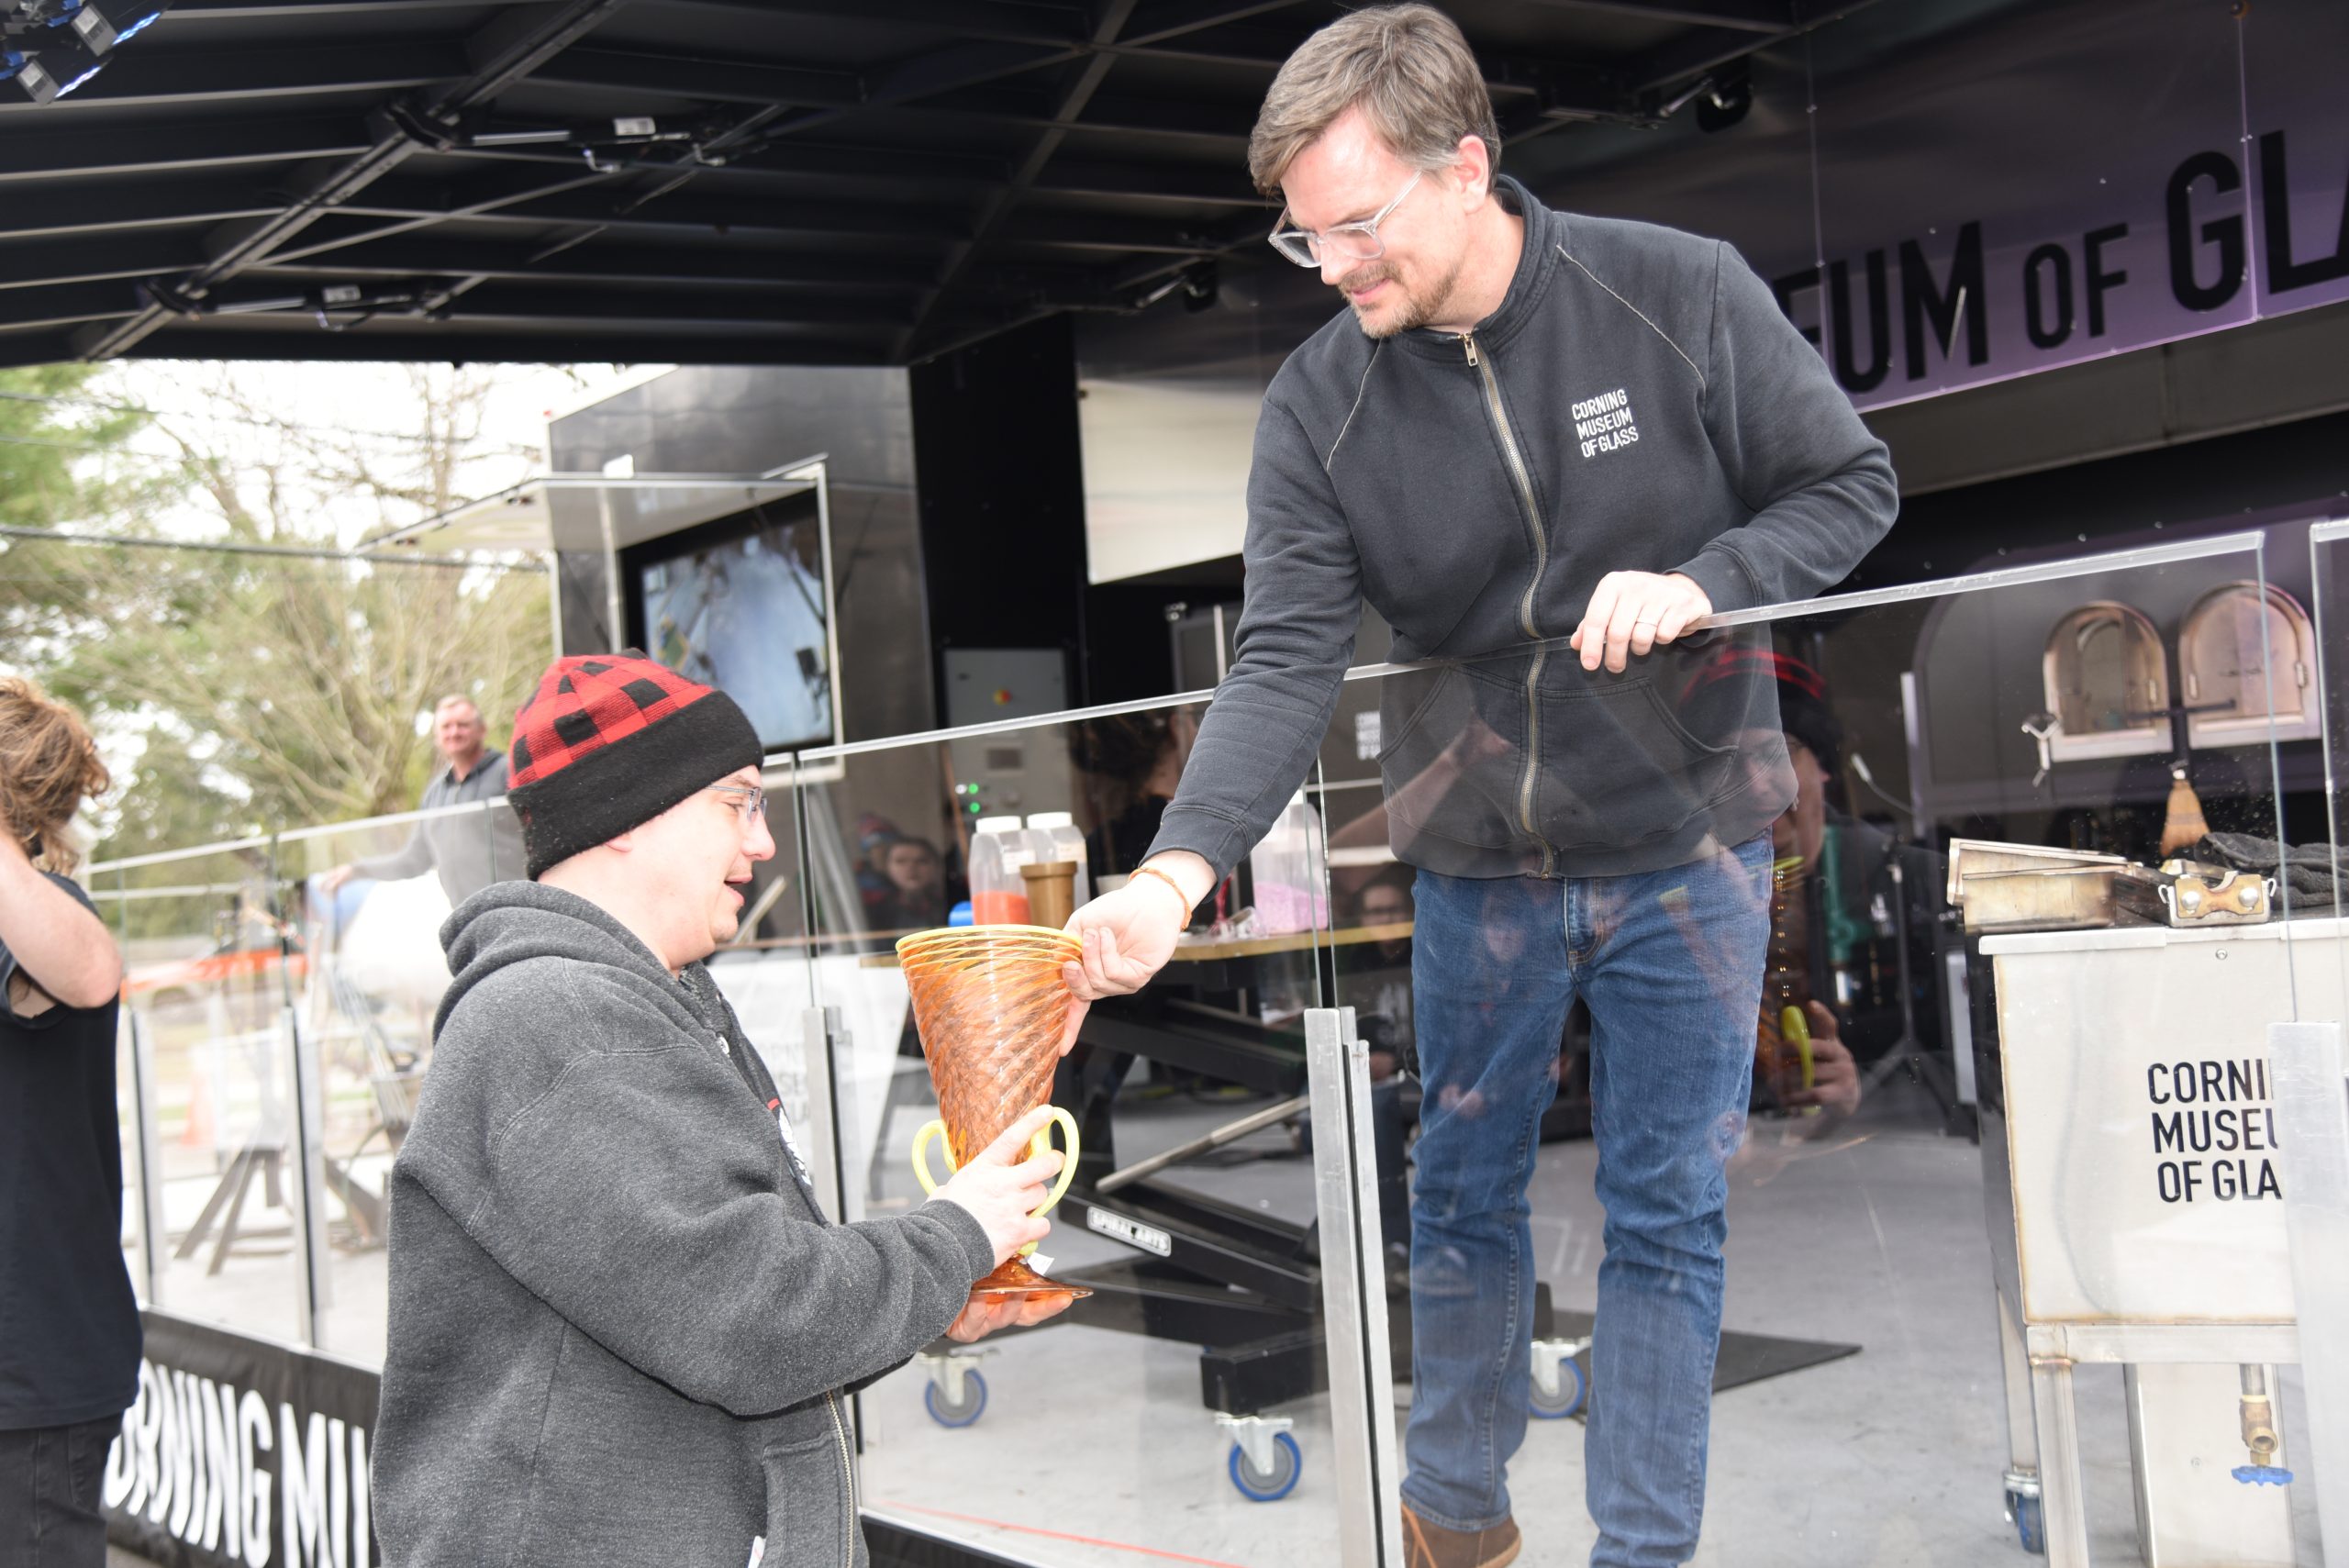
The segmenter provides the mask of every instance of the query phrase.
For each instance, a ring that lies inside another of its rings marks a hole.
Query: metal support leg
[[[2009,1496],[2038,1496],[2040,1462],[2032,1400],[2030,1362],[2014,1305],[2002,1291],[1993,1290],[1998,1326],[2010,1462],[2003,1481]]]
[[[840,1103],[836,1088],[834,1043],[844,1034],[838,1007],[818,1006],[803,1010],[802,1043],[807,1090],[807,1128],[794,1129],[805,1146],[818,1198],[826,1214],[837,1221],[844,1221]]]
[[[1384,1267],[1371,1124],[1367,1045],[1356,1037],[1353,1008],[1310,1008],[1305,1014],[1323,1300],[1339,1516],[1336,1560],[1350,1564],[1401,1568],[1400,1498]]]
[[[2068,1357],[2043,1356],[2031,1360],[2032,1399],[2041,1466],[2041,1498],[2049,1568],[2090,1568],[2085,1514],[2084,1486],[2073,1384],[2074,1362]]]
[[[2349,1568],[2349,1089],[2339,1023],[2272,1023],[2268,1039],[2298,1325],[2309,1452],[2298,1485],[2313,1486],[2327,1568]]]
[[[300,1196],[295,1231],[296,1267],[298,1329],[305,1348],[317,1348],[322,1343],[326,1311],[331,1305],[330,1255],[326,1233],[325,1170],[322,1092],[319,1062],[302,1040],[295,1009],[289,1005],[281,1012],[284,1043],[291,1055],[295,1111],[295,1185]]]
[[[807,1088],[807,1127],[794,1129],[805,1150],[819,1208],[836,1222],[845,1223],[853,1217],[847,1211],[846,1197],[850,1190],[844,1173],[843,1148],[849,1119],[836,1066],[846,1054],[847,1034],[837,1006],[811,1006],[802,1011],[803,1068]],[[851,1396],[845,1403],[855,1440],[855,1454],[862,1455],[862,1394]]]
[[[161,1146],[156,1107],[157,1089],[152,1045],[142,1013],[125,1007],[129,1032],[139,1174],[139,1233],[145,1303],[152,1308],[165,1306],[167,1239],[163,1206]]]

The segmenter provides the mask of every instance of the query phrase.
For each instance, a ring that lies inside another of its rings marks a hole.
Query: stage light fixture
[[[28,0],[0,8],[0,86],[7,86],[39,105],[71,95],[103,70],[123,45],[159,18],[171,0]]]
[[[58,95],[60,85],[37,57],[31,57],[18,50],[0,45],[0,86],[13,89],[36,105],[52,102]]]

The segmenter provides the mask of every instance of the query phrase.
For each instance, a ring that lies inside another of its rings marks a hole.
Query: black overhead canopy
[[[1129,307],[1174,287],[1207,292],[1219,257],[1259,243],[1275,216],[1243,172],[1245,138],[1276,65],[1339,6],[1268,0],[179,0],[84,83],[45,105],[0,82],[0,364],[123,356],[905,364],[1052,311]],[[1584,127],[1736,113],[1743,58],[1865,0],[1450,0],[1486,67],[1512,167],[1524,142]],[[63,0],[0,0],[6,19]]]

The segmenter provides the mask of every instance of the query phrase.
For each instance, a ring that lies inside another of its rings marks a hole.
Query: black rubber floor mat
[[[1721,1333],[1713,1387],[1717,1393],[1775,1376],[1799,1371],[1859,1353],[1859,1345],[1809,1340],[1726,1330]],[[1594,1319],[1590,1313],[1556,1309],[1553,1313],[1553,1331],[1557,1338],[1580,1339],[1589,1336]],[[1587,1349],[1577,1357],[1587,1378],[1591,1367]]]

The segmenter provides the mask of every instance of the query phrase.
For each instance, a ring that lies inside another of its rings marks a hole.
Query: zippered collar
[[[1538,312],[1554,270],[1554,245],[1562,239],[1561,215],[1541,204],[1520,183],[1504,173],[1496,180],[1496,195],[1525,221],[1524,240],[1515,272],[1500,306],[1474,326],[1473,333],[1478,344],[1502,350]],[[1397,335],[1393,340],[1414,355],[1456,364],[1461,362],[1460,334],[1419,327]]]

